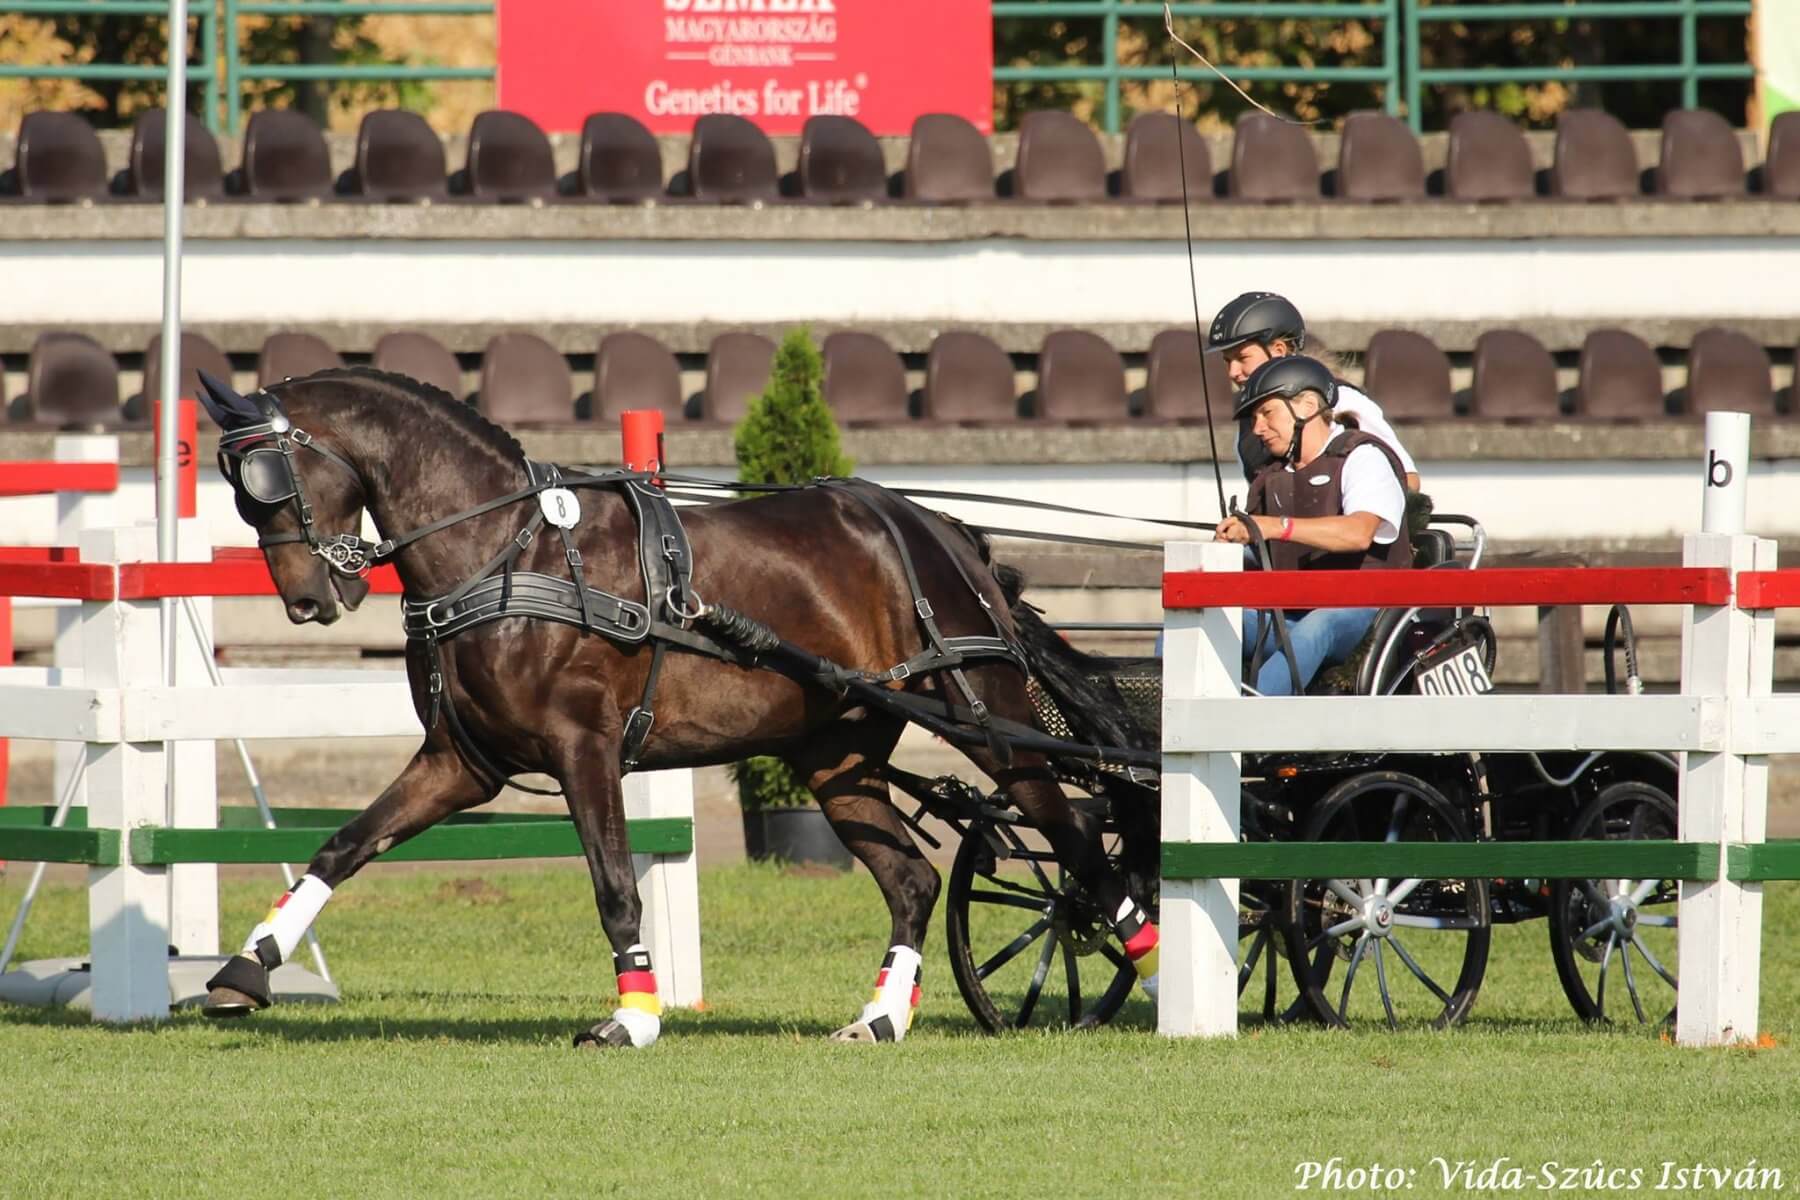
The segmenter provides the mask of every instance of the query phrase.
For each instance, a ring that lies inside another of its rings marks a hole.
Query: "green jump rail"
[[[1394,877],[1431,878],[1483,877],[1494,878],[1666,878],[1710,883],[1719,879],[1720,844],[1647,840],[1617,841],[1399,843],[1373,842],[1163,843],[1161,868],[1164,879],[1252,878],[1263,879]],[[1756,844],[1731,843],[1725,848],[1726,879],[1737,882],[1800,881],[1800,840],[1777,840]]]
[[[200,89],[203,97],[203,116],[209,130],[217,134],[220,85],[216,68],[219,39],[219,17],[216,5],[201,5],[190,11],[189,22],[197,22],[193,57],[187,65],[188,90]],[[0,79],[68,79],[81,82],[122,81],[166,83],[167,65],[136,65],[91,62],[59,65],[0,63]],[[14,0],[4,8],[8,14],[27,16],[132,16],[167,17],[170,8],[165,0]]]
[[[115,866],[125,861],[121,851],[128,845],[133,864],[158,866],[185,863],[271,864],[308,861],[328,838],[360,810],[329,808],[273,808],[277,829],[265,828],[255,807],[221,806],[218,829],[142,827],[128,831],[128,844],[117,830],[87,828],[87,810],[72,807],[62,828],[51,828],[55,808],[48,806],[0,806],[0,859]],[[583,852],[571,819],[551,814],[463,813],[451,817],[380,856],[377,861],[460,861],[577,856]],[[684,855],[694,849],[693,822],[686,818],[649,818],[628,821],[628,845],[635,854]]]

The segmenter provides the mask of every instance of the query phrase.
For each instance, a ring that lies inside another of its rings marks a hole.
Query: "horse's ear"
[[[232,388],[204,371],[198,371],[201,386],[201,401],[214,421],[223,429],[227,429],[267,420],[272,401],[259,405],[235,392]]]

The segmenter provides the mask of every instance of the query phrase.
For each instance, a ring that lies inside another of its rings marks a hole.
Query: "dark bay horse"
[[[534,496],[499,505],[409,541],[405,536],[528,487],[533,469],[517,440],[450,396],[405,378],[352,367],[287,381],[245,398],[207,379],[205,405],[223,430],[221,461],[243,519],[255,529],[290,621],[329,624],[366,595],[358,533],[365,509],[383,538],[404,543],[390,552],[409,601],[448,596],[514,544],[510,569],[568,580],[573,562],[588,586],[621,597],[643,596],[638,521],[620,488],[582,487],[568,543],[540,521],[540,535],[517,545],[540,500]],[[627,717],[644,694],[652,650],[552,620],[505,616],[443,640],[435,663],[419,640],[409,640],[406,661],[415,705],[427,730],[421,748],[379,798],[330,838],[210,986],[208,1013],[238,1016],[270,1003],[267,971],[289,956],[334,889],[376,856],[452,814],[493,800],[506,773],[543,772],[561,787],[585,852],[602,925],[614,953],[622,1002],[612,1015],[576,1036],[576,1045],[650,1045],[661,1029],[652,964],[639,942],[640,911],[622,803],[621,763]],[[691,547],[692,591],[851,671],[885,672],[923,649],[917,594],[925,596],[945,637],[1001,634],[1042,679],[1069,674],[1060,641],[1041,627],[1022,632],[979,536],[870,483],[801,489],[681,510]],[[907,719],[819,685],[699,653],[667,653],[656,684],[655,720],[636,761],[644,769],[687,767],[779,754],[807,781],[841,840],[872,873],[892,914],[892,937],[874,1000],[836,1038],[874,1042],[903,1038],[915,1004],[918,954],[941,882],[891,805],[881,772]],[[1046,835],[1059,860],[1111,914],[1147,981],[1153,980],[1154,932],[1059,789],[1043,753],[975,746],[968,755]],[[1035,725],[1023,667],[1000,656],[965,663],[969,691],[996,720]],[[956,701],[939,671],[888,681],[889,688]],[[1067,710],[1083,698],[1059,694]]]

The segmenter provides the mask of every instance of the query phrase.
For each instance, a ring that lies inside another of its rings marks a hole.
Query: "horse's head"
[[[326,441],[336,440],[317,413],[308,413],[309,430],[298,427],[277,397],[260,390],[245,398],[206,373],[200,373],[202,405],[222,430],[219,452],[220,471],[233,486],[238,513],[254,530],[291,622],[331,624],[340,616],[338,601],[353,611],[367,594],[367,544],[360,538],[361,514],[366,502],[360,472]]]

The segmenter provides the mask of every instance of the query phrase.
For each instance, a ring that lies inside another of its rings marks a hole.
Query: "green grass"
[[[824,1041],[864,1000],[887,936],[886,913],[867,875],[818,879],[745,866],[702,873],[707,1012],[670,1014],[661,1044],[646,1053],[574,1053],[569,1036],[611,1009],[611,973],[584,872],[552,869],[460,869],[366,875],[338,893],[319,927],[347,1000],[337,1007],[281,1006],[237,1025],[181,1014],[158,1028],[98,1029],[76,1014],[0,1007],[0,1195],[483,1195],[1258,1196],[1293,1192],[1298,1162],[1335,1156],[1416,1169],[1414,1194],[1443,1194],[1432,1158],[1641,1167],[1648,1191],[1664,1160],[1782,1167],[1788,1188],[1800,1187],[1800,1155],[1790,1140],[1800,994],[1800,892],[1769,889],[1761,1008],[1773,1049],[1678,1050],[1652,1032],[1587,1030],[1570,1019],[1549,961],[1542,923],[1498,930],[1487,981],[1468,1026],[1448,1034],[1268,1029],[1225,1042],[1158,1039],[1149,1006],[1134,1000],[1116,1027],[1088,1034],[980,1036],[963,1009],[944,959],[941,921],[926,951],[926,1009],[904,1045],[858,1048]],[[21,949],[24,958],[79,953],[85,941],[83,892],[61,886],[43,896]],[[227,883],[223,916],[231,941],[242,935],[280,886],[273,878]],[[10,915],[24,884],[18,869],[0,886],[0,915]]]

